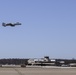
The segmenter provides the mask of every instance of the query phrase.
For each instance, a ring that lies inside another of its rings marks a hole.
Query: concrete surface
[[[76,75],[76,68],[0,68],[0,75]]]

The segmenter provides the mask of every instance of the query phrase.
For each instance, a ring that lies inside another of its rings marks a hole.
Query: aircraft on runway
[[[5,26],[9,26],[13,27],[17,25],[21,25],[21,23],[17,22],[15,23],[2,23],[2,26],[7,27]]]

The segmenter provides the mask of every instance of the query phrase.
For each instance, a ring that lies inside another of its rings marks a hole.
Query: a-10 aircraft
[[[7,27],[5,26],[9,26],[13,27],[17,25],[21,25],[21,23],[17,22],[15,23],[2,23],[2,26]]]

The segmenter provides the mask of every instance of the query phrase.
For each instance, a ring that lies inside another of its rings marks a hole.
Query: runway
[[[0,68],[0,75],[76,75],[76,68]]]

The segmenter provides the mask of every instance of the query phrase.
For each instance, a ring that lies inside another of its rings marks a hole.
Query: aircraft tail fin
[[[2,23],[2,26],[6,27],[6,24],[4,23]]]

